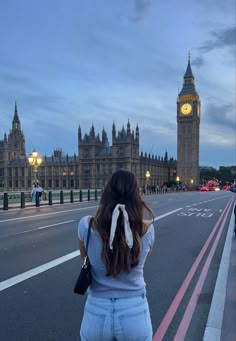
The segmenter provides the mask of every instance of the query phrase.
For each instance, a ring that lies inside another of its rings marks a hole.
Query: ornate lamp
[[[36,181],[37,176],[36,176],[38,171],[38,167],[42,164],[42,159],[41,157],[35,149],[31,152],[33,153],[30,153],[28,157],[28,161],[33,170],[34,174],[34,178]]]

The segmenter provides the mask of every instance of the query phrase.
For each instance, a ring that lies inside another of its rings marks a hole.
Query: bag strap
[[[86,254],[87,256],[88,247],[90,236],[91,228],[94,218],[95,217],[91,217],[90,220],[88,229],[88,233],[86,243]]]

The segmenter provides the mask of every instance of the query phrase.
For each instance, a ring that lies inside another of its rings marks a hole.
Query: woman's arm
[[[153,244],[150,248],[150,249],[147,255],[149,256],[151,253],[154,245]]]
[[[153,224],[153,220],[143,220],[144,227],[144,231],[146,231],[143,233],[146,233],[150,225]],[[150,249],[147,255],[148,257],[152,251],[154,244],[154,240],[153,243],[150,247]]]
[[[86,249],[83,241],[78,237],[78,244],[80,252],[80,255],[82,256],[83,260],[86,255]],[[91,223],[90,222],[90,219],[93,217],[89,216],[88,218],[83,218],[80,222],[78,229],[79,227],[79,229],[83,227],[82,224],[80,227],[81,222],[85,223],[84,219],[87,219],[87,224]]]
[[[86,257],[86,252],[85,247],[83,241],[81,241],[78,237],[78,242],[80,253],[83,259],[84,259],[85,255]]]

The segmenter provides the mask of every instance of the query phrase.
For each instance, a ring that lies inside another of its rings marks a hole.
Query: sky
[[[103,127],[106,130],[110,146],[113,120],[118,131],[130,121],[131,129],[135,129],[138,123],[140,134],[140,151],[163,157],[166,149],[169,157],[177,158],[177,142],[176,101],[183,84],[183,76],[187,66],[189,51],[197,91],[201,101],[200,146],[200,166],[220,167],[236,165],[236,157],[235,38],[235,0],[75,0],[6,0],[0,0],[0,141],[11,128],[15,100],[26,142],[26,151],[28,155],[34,148],[42,155],[51,156],[54,149],[59,148],[69,155],[78,154],[78,128],[80,124],[82,135],[89,132],[91,125],[95,125],[95,133],[101,135]]]

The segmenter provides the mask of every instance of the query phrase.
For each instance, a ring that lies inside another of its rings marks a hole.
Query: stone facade
[[[137,124],[135,131],[131,129],[130,122],[128,121],[126,130],[123,125],[123,127],[120,131],[116,131],[115,123],[113,123],[112,130],[112,146],[109,145],[107,134],[103,128],[101,139],[99,134],[95,135],[95,130],[93,124],[89,133],[82,136],[81,128],[79,126],[78,133],[79,159],[79,175],[81,188],[103,188],[108,177],[118,168],[123,168],[131,171],[135,173],[140,187],[145,186],[147,183],[152,186],[162,186],[164,183],[175,179],[176,175],[176,161],[172,159],[168,159],[168,155],[166,151],[164,158],[156,157],[158,156],[144,154],[139,152],[139,128]],[[150,178],[146,180],[146,172],[150,171]]]
[[[69,156],[64,154],[61,149],[54,150],[52,156],[44,156],[42,165],[38,167],[37,178],[44,189],[48,190],[94,188],[103,188],[107,179],[116,169],[121,168],[127,169],[132,171],[136,174],[140,187],[144,186],[148,184],[152,186],[161,186],[166,182],[176,179],[176,160],[168,158],[167,151],[164,157],[158,157],[153,155],[140,153],[139,148],[139,129],[138,124],[132,132],[129,120],[126,129],[123,127],[120,131],[116,131],[115,123],[113,123],[112,130],[112,145],[110,146],[108,141],[107,134],[103,128],[101,136],[95,134],[95,129],[92,124],[89,134],[82,135],[81,127],[78,130],[78,155]],[[27,191],[31,189],[34,176],[33,172],[28,163],[28,156],[25,152],[25,140],[20,121],[16,104],[15,108],[11,131],[7,136],[6,132],[3,140],[0,140],[0,191]],[[150,171],[150,178],[146,180],[146,172]]]

